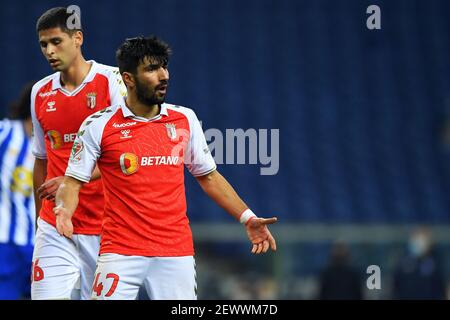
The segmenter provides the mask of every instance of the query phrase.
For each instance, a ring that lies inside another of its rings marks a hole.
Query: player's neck
[[[68,69],[61,72],[60,77],[61,84],[66,90],[71,91],[75,90],[84,80],[88,74],[93,64],[87,62],[84,58],[80,55],[71,65]]]
[[[142,117],[149,119],[154,117],[160,113],[160,106],[156,104],[151,106],[146,105],[141,103],[137,98],[130,95],[126,97],[126,103],[128,108],[137,116]]]

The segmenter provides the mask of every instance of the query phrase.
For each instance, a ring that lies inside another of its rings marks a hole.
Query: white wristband
[[[245,224],[252,218],[257,217],[250,209],[247,209],[241,214],[239,219],[240,223]]]

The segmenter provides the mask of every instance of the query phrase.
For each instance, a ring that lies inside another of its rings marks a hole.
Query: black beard
[[[136,81],[136,92],[138,101],[142,103],[143,104],[151,106],[154,105],[159,105],[163,103],[165,98],[165,96],[158,98],[155,91],[152,92],[149,90],[143,85],[138,81]]]

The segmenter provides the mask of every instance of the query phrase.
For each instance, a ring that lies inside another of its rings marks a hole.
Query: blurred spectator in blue
[[[30,298],[31,272],[31,266],[34,238],[34,231],[35,212],[32,183],[32,174],[34,158],[31,152],[31,145],[30,140],[32,128],[30,109],[30,99],[32,84],[24,86],[19,100],[11,105],[11,119],[4,119],[0,121],[0,251],[0,300],[6,300],[25,299]]]
[[[408,242],[408,253],[401,261],[394,274],[393,293],[394,299],[445,299],[445,282],[438,257],[433,247],[430,231],[424,227],[413,231]]]
[[[326,300],[362,300],[362,280],[358,272],[351,265],[351,257],[349,248],[344,242],[337,242],[333,244],[331,251],[329,264],[322,272],[319,278],[319,299]]]

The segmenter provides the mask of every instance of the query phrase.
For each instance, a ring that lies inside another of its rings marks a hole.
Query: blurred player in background
[[[393,299],[406,300],[439,300],[446,299],[445,277],[443,271],[443,265],[433,242],[431,230],[425,227],[420,227],[412,231],[408,244],[408,253],[400,259],[398,264],[395,269],[393,277]]]
[[[11,120],[5,119],[0,121],[0,174],[1,178],[0,193],[0,300],[26,299],[30,297],[30,275],[34,238],[34,232],[35,212],[33,196],[32,175],[34,160],[31,150],[31,140],[32,124],[30,110],[30,96],[32,85],[31,83],[23,87],[19,100],[11,105]]]
[[[108,106],[122,103],[125,90],[118,69],[92,61],[86,61],[82,54],[83,35],[79,18],[75,13],[68,13],[66,8],[60,7],[48,10],[38,19],[36,27],[40,46],[44,56],[55,72],[36,83],[33,87],[31,98],[31,111],[34,130],[33,153],[36,157],[33,178],[36,201],[37,227],[33,264],[32,299],[89,299],[99,247],[99,238],[104,202],[103,189],[98,170],[94,172],[92,182],[87,184],[80,194],[80,201],[73,218],[74,232],[76,236],[71,240],[60,236],[55,229],[54,196],[64,174],[72,147],[78,128],[86,117]],[[68,20],[73,22],[74,18],[79,23],[77,28],[69,28]]]
[[[91,173],[97,162],[104,182],[106,202],[100,254],[92,295],[92,299],[136,299],[140,287],[144,287],[150,299],[197,299],[196,290],[194,252],[192,235],[187,216],[184,183],[184,163],[206,193],[232,216],[244,224],[249,238],[253,244],[252,252],[257,254],[264,253],[270,248],[276,251],[276,243],[266,225],[276,222],[276,218],[265,219],[257,217],[238,196],[232,187],[218,172],[197,117],[192,109],[164,103],[169,80],[168,63],[170,50],[168,45],[155,37],[145,38],[139,37],[126,40],[117,51],[118,65],[128,92],[126,102],[118,108],[106,108],[85,120],[76,138],[64,181],[57,193],[55,210],[58,232],[70,238],[73,230],[71,218],[79,203],[78,194],[91,179]]]
[[[363,300],[363,281],[358,271],[352,264],[350,245],[342,241],[337,241],[332,244],[329,260],[329,263],[322,271],[319,278],[319,294],[318,299],[325,300]]]

